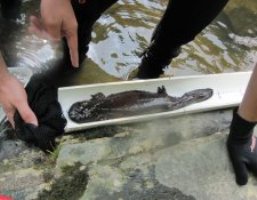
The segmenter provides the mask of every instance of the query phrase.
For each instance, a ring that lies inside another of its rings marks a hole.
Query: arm
[[[230,127],[230,131],[227,142],[227,146],[229,154],[234,170],[236,176],[236,180],[239,185],[243,185],[247,183],[248,179],[248,169],[256,175],[257,173],[257,138],[253,134],[253,130],[257,123],[257,92],[256,88],[257,84],[257,63],[252,74],[245,93],[242,101],[238,109],[234,110],[233,115],[232,121]]]
[[[6,65],[2,56],[1,51],[0,53],[0,79],[1,81],[1,77],[5,75],[7,75],[8,71]]]
[[[0,105],[2,106],[5,113],[9,121],[12,125],[14,127],[15,125],[13,119],[15,111],[18,110],[23,119],[26,123],[31,123],[37,125],[38,123],[36,116],[30,108],[27,101],[27,95],[22,84],[13,76],[8,72],[7,67],[2,56],[0,51]]]
[[[243,99],[241,104],[240,105],[238,113],[241,116],[248,121],[257,122],[257,62],[256,64],[249,82]]]

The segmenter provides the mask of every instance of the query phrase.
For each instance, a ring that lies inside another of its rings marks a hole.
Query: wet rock
[[[0,136],[0,194],[4,194],[9,195],[18,200],[27,200],[34,199],[37,195],[40,190],[45,187],[45,181],[43,176],[44,170],[40,168],[46,160],[46,155],[36,149],[30,148],[23,142],[10,137],[11,136],[7,134],[3,133]]]
[[[145,200],[162,200],[171,199],[180,200],[233,199],[237,200],[246,199],[257,200],[257,194],[254,189],[257,182],[255,178],[251,177],[247,186],[239,187],[235,184],[234,175],[227,154],[225,143],[231,118],[231,111],[204,113],[176,118],[131,125],[132,128],[111,137],[92,139],[80,139],[84,133],[78,135],[74,138],[66,136],[66,139],[60,140],[61,145],[58,151],[52,153],[57,159],[57,164],[52,167],[45,162],[45,157],[40,156],[36,151],[25,151],[19,154],[18,159],[5,159],[1,165],[0,177],[9,177],[13,174],[20,171],[24,176],[28,176],[26,187],[14,187],[15,179],[0,178],[0,184],[6,181],[9,188],[4,188],[4,193],[13,195],[19,199],[32,199],[31,195],[36,199],[58,199],[61,194],[61,199],[68,199],[72,194],[72,199],[91,200],[103,199],[108,200]],[[34,187],[30,186],[30,180],[36,177],[40,177],[39,182],[34,182]],[[39,169],[29,173],[23,168],[29,168],[33,166]],[[59,173],[68,166],[71,170],[72,174],[66,173]],[[25,165],[23,161],[18,164],[17,160],[33,160]],[[72,168],[79,161],[83,167]],[[23,169],[15,168],[16,164]]]
[[[251,177],[247,186],[240,187],[235,183],[233,170],[228,159],[225,143],[227,135],[224,133],[218,133],[213,135],[186,141],[163,149],[152,153],[148,152],[126,157],[120,160],[114,159],[106,163],[102,161],[101,163],[91,165],[89,173],[90,178],[86,191],[81,199],[86,200],[90,199],[95,200],[101,199],[110,200],[116,199],[131,200],[143,199],[152,200],[157,199],[164,200],[169,199],[206,200],[219,199],[223,200],[232,199],[238,200],[249,199],[253,200],[257,198],[257,194],[255,190],[255,186],[257,182],[254,177]]]
[[[151,121],[151,122],[134,125],[134,130],[132,130],[127,134],[118,134],[114,137],[91,140],[76,144],[68,144],[62,145],[57,161],[57,166],[60,167],[67,165],[71,165],[76,162],[81,162],[84,164],[100,161],[104,159],[117,159],[126,156],[133,155],[150,151],[154,151],[163,148],[176,144],[182,141],[204,136],[212,134],[220,130],[228,128],[231,116],[231,111],[226,111],[224,112],[217,112],[194,115],[190,115],[172,119]]]
[[[48,190],[44,189],[43,192],[42,190],[36,199],[39,200],[46,200],[44,199],[51,200],[71,200],[79,199],[83,193],[87,186],[88,180],[88,171],[86,167],[81,165],[81,164],[76,162],[74,166],[65,167],[63,170],[63,175],[54,180],[49,189]]]
[[[225,12],[229,18],[231,23],[232,27],[231,27],[234,32],[242,36],[256,36],[257,29],[256,26],[257,24],[255,19],[256,17],[256,13],[257,5],[256,1],[248,0],[246,0],[243,2],[239,0],[231,0],[225,8]],[[240,16],[242,17],[237,17]]]
[[[27,149],[27,147],[22,141],[16,140],[8,140],[0,139],[0,161],[5,160],[3,159],[8,159],[16,157],[18,155]]]
[[[191,196],[186,195],[181,191],[175,188],[170,188],[163,185],[158,182],[155,178],[153,167],[149,166],[147,167],[145,173],[139,169],[132,169],[125,171],[119,169],[114,167],[106,166],[96,166],[90,172],[91,176],[89,184],[87,189],[84,194],[81,198],[81,200],[101,200],[99,199],[112,200],[120,199],[127,200],[157,200],[166,200],[170,199],[175,200],[194,200],[195,198]]]
[[[33,199],[37,194],[44,184],[43,176],[42,175],[42,171],[33,169],[31,168],[27,168],[29,169],[26,169],[10,171],[1,174],[0,183],[0,193],[12,196],[14,199],[21,200],[26,200]]]
[[[214,200],[218,199],[223,200],[231,199],[235,200],[252,199],[257,199],[257,194],[255,191],[256,180],[251,178],[247,186],[241,187],[235,184],[234,174],[228,158],[225,145],[226,135],[224,134],[216,134],[214,135],[185,142],[180,144],[163,150],[155,154],[157,158],[156,167],[156,177],[159,182],[166,186],[171,188],[175,187],[187,194],[193,196],[198,200]]]

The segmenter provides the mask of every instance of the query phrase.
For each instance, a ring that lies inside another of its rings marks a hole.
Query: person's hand
[[[38,121],[35,115],[29,106],[27,100],[27,95],[25,90],[23,86],[15,77],[8,73],[4,74],[1,74],[0,81],[0,103],[9,121],[13,127],[14,128],[15,127],[14,118],[15,111],[17,110],[20,114],[23,120],[27,123],[33,124],[37,126],[38,125]]]
[[[242,143],[243,142],[232,140],[228,140],[227,146],[230,157],[234,170],[236,177],[236,182],[240,185],[245,185],[248,181],[248,169],[256,175],[257,173],[257,153],[256,142],[256,138],[257,137],[253,136],[247,141]]]
[[[248,180],[248,170],[250,170],[253,174],[257,175],[257,146],[256,142],[257,138],[253,134],[253,130],[257,122],[252,122],[248,121],[241,117],[238,113],[237,108],[233,112],[233,117],[230,128],[230,131],[227,142],[227,147],[229,155],[236,177],[236,181],[238,185],[245,185]]]
[[[30,31],[42,37],[55,41],[59,41],[62,37],[66,37],[69,48],[70,56],[72,64],[75,68],[79,66],[78,45],[78,39],[77,32],[78,26],[76,18],[70,0],[41,0],[41,8],[40,6],[41,14],[41,19],[40,19],[32,15],[31,20]]]

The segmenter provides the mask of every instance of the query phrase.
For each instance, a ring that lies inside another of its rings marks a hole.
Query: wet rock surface
[[[226,135],[217,133],[209,137],[191,140],[169,148],[157,153],[158,160],[156,163],[156,176],[159,181],[169,187],[176,187],[188,194],[192,195],[197,199],[201,200],[208,199],[210,200],[215,199],[225,200],[230,199],[251,199],[248,193],[250,190],[254,191],[254,182],[250,183],[248,187],[239,188],[234,181],[234,176],[227,154],[225,145]],[[257,198],[256,194],[254,198]]]
[[[225,143],[231,118],[231,110],[220,111],[183,116],[171,119],[165,119],[148,122],[117,127],[107,127],[89,130],[79,133],[58,138],[60,144],[56,150],[48,155],[44,154],[34,147],[28,147],[24,143],[13,138],[7,138],[2,132],[0,139],[1,152],[6,152],[1,154],[0,171],[0,193],[10,195],[18,200],[37,199],[65,199],[98,200],[102,199],[109,200],[136,200],[140,199],[155,200],[193,200],[218,199],[222,200],[232,199],[239,200],[248,199],[253,200],[257,199],[257,193],[255,189],[257,179],[251,176],[247,186],[241,187],[237,186],[234,180],[234,175],[226,152]]]
[[[102,169],[98,168],[99,172],[104,169],[108,171],[110,170],[110,177],[105,181],[109,181],[113,182],[113,189],[107,187],[103,184],[99,184],[102,178],[104,178],[102,173],[97,173],[96,181],[92,180],[91,184],[89,185],[87,190],[81,199],[104,199],[108,200],[117,199],[132,200],[136,199],[149,200],[153,200],[157,199],[162,200],[170,199],[179,200],[194,200],[196,199],[192,196],[187,195],[183,193],[183,192],[176,188],[171,188],[161,184],[155,178],[154,166],[150,166],[144,171],[137,169],[130,169],[123,173],[116,169],[107,168],[103,167]],[[98,187],[98,193],[95,189],[95,187]]]

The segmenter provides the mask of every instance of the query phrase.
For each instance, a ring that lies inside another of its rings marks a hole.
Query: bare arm
[[[249,82],[243,99],[238,112],[240,116],[241,116],[248,121],[256,122],[257,120],[257,62],[256,64]]]
[[[1,78],[1,77],[7,74],[8,72],[6,65],[2,56],[1,51],[0,54],[0,80]]]

